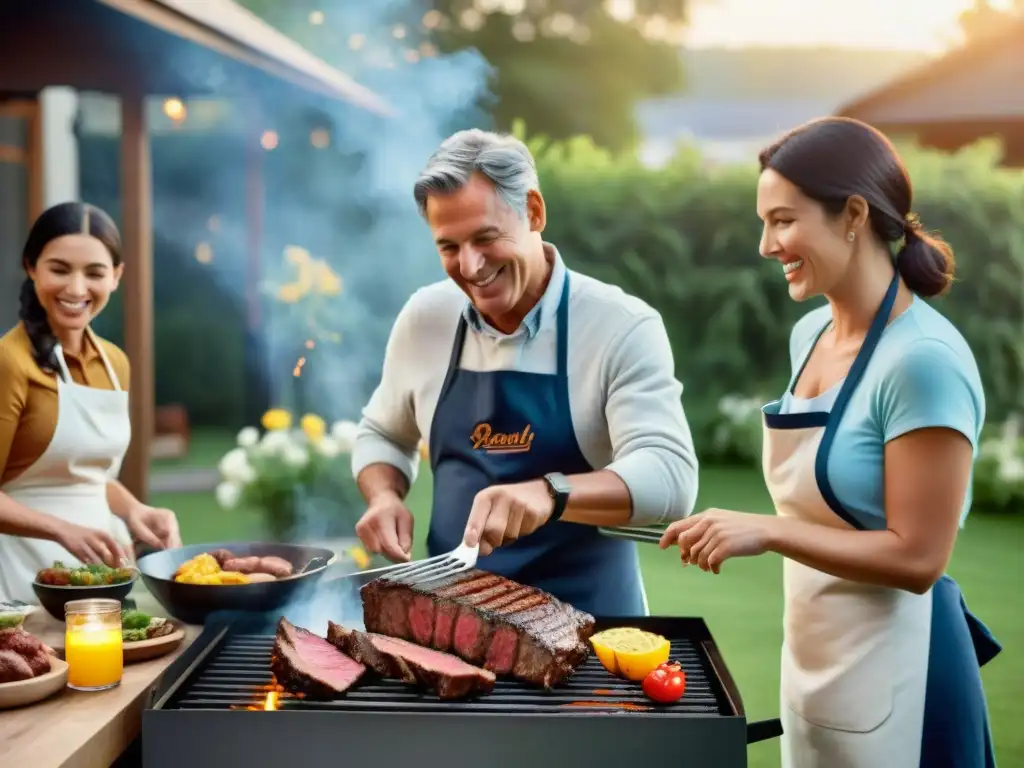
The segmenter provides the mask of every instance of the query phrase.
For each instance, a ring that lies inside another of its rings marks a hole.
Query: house
[[[927,59],[927,55],[918,52],[833,49],[748,47],[739,49],[695,49],[682,52],[687,88],[683,94],[641,101],[636,112],[642,135],[640,154],[645,163],[657,166],[672,157],[681,141],[696,146],[711,162],[732,162],[752,159],[761,147],[779,134],[805,121],[832,113],[845,99],[889,80]]]
[[[221,97],[240,101],[255,113],[342,102],[382,118],[394,112],[379,98],[230,0],[34,0],[0,4],[0,254],[0,327],[9,327],[17,317],[18,294],[23,278],[18,258],[30,221],[50,203],[77,198],[74,127],[80,93],[99,92],[119,97],[117,116],[120,134],[120,223],[128,268],[123,282],[125,347],[132,364],[131,407],[133,437],[121,479],[140,500],[147,497],[150,448],[154,430],[153,255],[151,148],[153,97]],[[258,243],[261,223],[257,205],[248,223],[250,240]],[[249,188],[261,191],[255,162],[244,170],[255,179]],[[250,143],[260,139],[250,131],[243,138]]]
[[[984,137],[999,137],[1004,144],[1004,163],[1024,167],[1024,16],[992,35],[956,48],[937,60],[924,64],[885,84],[839,106],[835,114],[856,118],[871,124],[893,137],[914,137],[923,145],[945,150],[954,150]]]

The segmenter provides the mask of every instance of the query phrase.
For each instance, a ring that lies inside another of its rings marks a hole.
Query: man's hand
[[[498,547],[512,542],[533,532],[549,520],[554,508],[554,500],[549,493],[547,484],[541,479],[517,484],[492,486],[479,492],[476,496],[468,519],[464,540],[465,545],[473,546],[479,543],[481,556],[489,554]]]
[[[408,562],[411,556],[414,523],[412,515],[399,496],[393,492],[381,492],[376,495],[367,510],[355,526],[355,532],[368,551],[382,554],[393,562]]]
[[[84,564],[96,564],[103,563],[112,568],[122,567],[123,561],[130,560],[125,551],[109,532],[68,523],[62,523],[57,541],[67,551]]]
[[[712,508],[673,523],[666,529],[659,543],[662,550],[676,543],[680,550],[680,558],[684,565],[696,564],[703,570],[719,574],[722,563],[728,558],[761,555],[768,551],[771,538],[772,527],[778,518],[772,515],[753,514]]]
[[[130,511],[125,522],[130,533],[134,539],[157,549],[170,549],[182,546],[178,523],[174,512],[168,509],[152,507],[140,504]]]

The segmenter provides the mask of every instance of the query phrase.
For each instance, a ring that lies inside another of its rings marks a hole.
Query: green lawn
[[[156,459],[151,462],[151,469],[158,472],[162,470],[201,469],[216,467],[223,455],[236,446],[235,435],[223,430],[196,429],[192,431],[187,455],[179,459]]]
[[[751,720],[778,715],[779,649],[781,642],[781,561],[776,555],[730,561],[718,577],[693,568],[682,569],[674,553],[641,544],[642,563],[652,614],[700,616],[707,621],[740,688]],[[961,584],[972,610],[992,628],[1007,650],[983,671],[999,760],[1002,766],[1024,766],[1024,699],[1020,691],[1024,676],[1024,659],[1016,653],[1024,636],[1024,563],[1024,517],[984,517],[972,517],[958,544],[950,572]],[[152,500],[177,510],[186,542],[197,542],[259,534],[258,520],[220,511],[208,496],[168,495]],[[760,512],[770,512],[770,503],[759,474],[748,470],[703,469],[698,509],[714,506]],[[428,472],[417,481],[410,496],[410,507],[416,515],[417,555],[422,553],[429,516],[431,480]],[[779,765],[777,741],[751,747],[751,768],[772,768]]]

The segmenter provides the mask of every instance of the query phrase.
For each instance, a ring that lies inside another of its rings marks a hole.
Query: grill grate
[[[323,702],[300,699],[284,694],[269,697],[276,710],[333,711],[338,712],[473,713],[501,714],[560,713],[567,715],[615,714],[652,716],[709,715],[732,714],[707,665],[707,657],[692,640],[672,640],[671,659],[681,664],[687,679],[686,693],[676,704],[666,706],[655,705],[645,697],[639,684],[621,680],[609,674],[592,654],[566,683],[551,691],[546,691],[524,683],[499,679],[492,693],[471,700],[442,702],[429,692],[422,693],[402,682],[365,678],[339,699]],[[263,710],[267,708],[268,695],[275,690],[270,669],[270,656],[274,638],[272,634],[235,634],[227,636],[221,647],[198,673],[175,693],[163,708],[183,710]]]

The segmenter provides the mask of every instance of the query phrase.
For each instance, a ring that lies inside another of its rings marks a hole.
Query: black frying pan
[[[293,601],[299,601],[311,595],[319,579],[336,559],[336,554],[328,549],[294,544],[249,542],[218,542],[192,545],[169,550],[153,551],[138,558],[136,565],[147,588],[172,617],[189,624],[203,624],[207,616],[217,611],[237,611],[260,612],[276,610]],[[174,582],[173,575],[178,567],[196,555],[224,548],[239,557],[258,556],[277,556],[293,564],[294,576],[276,580],[242,585],[199,585]],[[315,558],[314,566],[305,573],[299,573]]]

